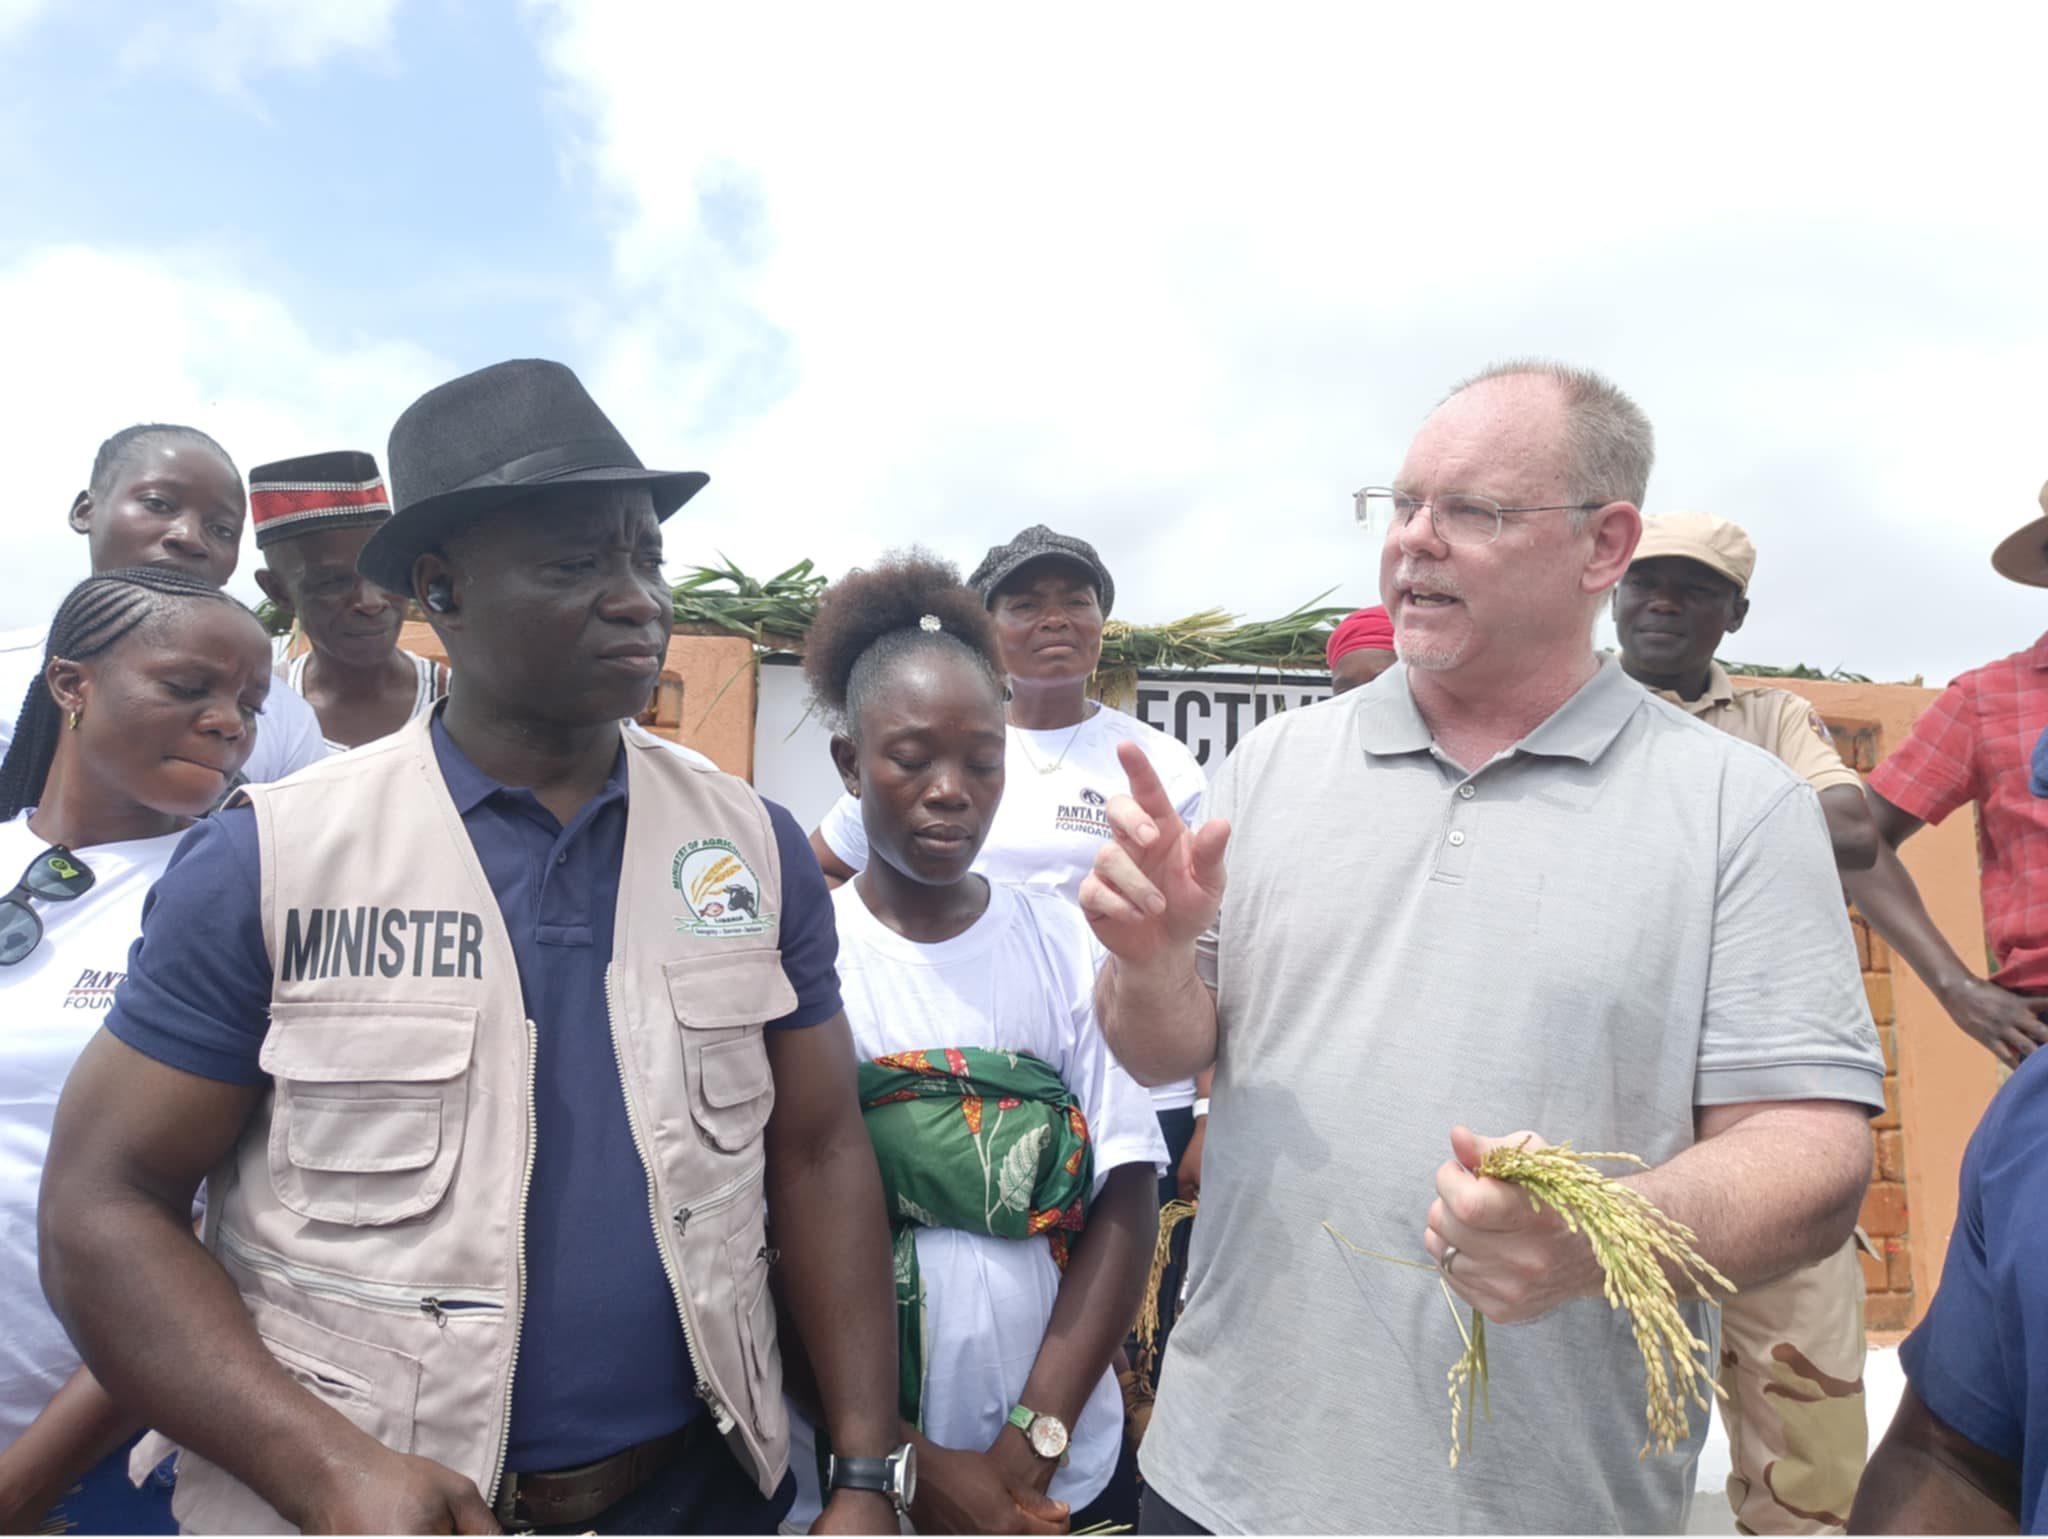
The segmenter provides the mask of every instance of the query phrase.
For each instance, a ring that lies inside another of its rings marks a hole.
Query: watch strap
[[[847,1457],[833,1456],[827,1477],[831,1489],[853,1489],[889,1494],[892,1488],[890,1459],[885,1457]]]

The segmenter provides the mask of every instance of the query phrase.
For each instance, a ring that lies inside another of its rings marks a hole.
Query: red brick
[[[1883,1057],[1885,1073],[1889,1075],[1896,1075],[1898,1071],[1896,1031],[1896,1026],[1885,1025],[1876,1028]]]
[[[1888,1289],[1893,1292],[1910,1293],[1912,1289],[1911,1262],[1910,1247],[1901,1241],[1892,1240],[1885,1242]]]
[[[1871,970],[1870,942],[1871,936],[1868,927],[1852,906],[1850,910],[1851,927],[1857,950],[1860,970],[1867,973]]]
[[[1865,1301],[1865,1324],[1868,1331],[1903,1331],[1909,1326],[1913,1303],[1912,1294],[1888,1293],[1870,1295]]]
[[[1884,1258],[1871,1256],[1859,1250],[1858,1256],[1867,1295],[1886,1292],[1889,1287],[1887,1263]]]
[[[1891,1129],[1874,1134],[1877,1179],[1893,1182],[1903,1182],[1905,1178],[1903,1159],[1903,1134],[1901,1129]]]
[[[1865,973],[1864,980],[1867,999],[1874,1021],[1879,1025],[1890,1025],[1894,1019],[1894,1011],[1891,981],[1888,974],[1876,973]]]
[[[1897,1183],[1881,1182],[1871,1186],[1865,1196],[1859,1220],[1866,1233],[1875,1238],[1898,1236],[1907,1233],[1907,1205],[1905,1188]]]
[[[1870,960],[1865,965],[1867,971],[1888,975],[1892,970],[1892,954],[1886,942],[1874,932],[1869,933]]]
[[[1873,1129],[1879,1131],[1898,1129],[1901,1125],[1898,1092],[1898,1083],[1896,1075],[1887,1075],[1883,1080],[1886,1110],[1871,1122]]]

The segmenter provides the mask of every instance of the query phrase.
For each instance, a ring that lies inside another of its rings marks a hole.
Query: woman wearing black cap
[[[1105,620],[1114,603],[1114,580],[1090,543],[1037,524],[989,551],[968,581],[982,593],[994,621],[1008,682],[1006,790],[974,869],[989,878],[1055,891],[1073,903],[1102,843],[1110,837],[1106,802],[1127,785],[1115,751],[1123,740],[1140,744],[1189,827],[1199,823],[1207,782],[1202,768],[1182,742],[1126,713],[1088,697],[1087,686],[1101,659]],[[810,836],[812,848],[834,886],[849,879],[867,864],[868,850],[858,803],[848,794],[835,804]],[[1186,1080],[1153,1088],[1152,1095],[1171,1158],[1160,1201],[1176,1196],[1180,1163],[1197,1129],[1195,1082]],[[1165,1287],[1170,1313],[1175,1280]]]
[[[0,1367],[0,1532],[34,1532],[46,1514],[88,1532],[176,1532],[162,1484],[129,1485],[123,1455],[100,1458],[134,1427],[87,1375],[78,1374],[79,1357],[42,1295],[34,1243],[12,1243],[35,1234],[38,1184],[60,1090],[77,1056],[101,1025],[141,924],[143,900],[193,821],[217,801],[255,746],[255,719],[272,684],[267,640],[252,614],[201,577],[170,569],[138,569],[96,575],[72,590],[57,615],[0,771],[0,873],[18,880],[0,901],[0,1000],[8,1026],[0,1039],[0,1234],[0,1310],[8,1321]]]

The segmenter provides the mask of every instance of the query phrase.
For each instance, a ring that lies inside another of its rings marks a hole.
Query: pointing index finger
[[[1156,771],[1138,743],[1126,740],[1117,745],[1117,757],[1127,777],[1132,797],[1149,817],[1162,824],[1179,824],[1179,816]]]

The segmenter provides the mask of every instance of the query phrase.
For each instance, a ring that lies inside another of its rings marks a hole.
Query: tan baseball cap
[[[1993,553],[1992,564],[1999,574],[2015,582],[2031,586],[2048,587],[2048,484],[2044,484],[2039,497],[2044,516],[2035,519],[2006,538]]]
[[[1637,562],[1658,557],[1677,557],[1693,560],[1730,579],[1745,593],[1755,569],[1756,551],[1746,531],[1731,521],[1699,513],[1681,512],[1644,517],[1642,537],[1632,559]]]

